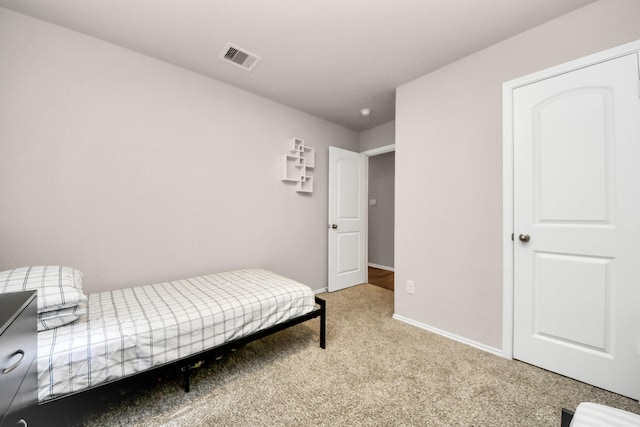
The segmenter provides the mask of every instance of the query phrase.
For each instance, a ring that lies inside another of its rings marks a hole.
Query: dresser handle
[[[20,355],[20,359],[15,363],[7,368],[3,369],[3,374],[7,374],[9,373],[18,367],[24,358],[25,354],[23,350],[18,350],[10,357],[12,358],[17,355]]]
[[[23,419],[21,419],[16,423],[16,427],[28,427],[28,426],[27,422]]]

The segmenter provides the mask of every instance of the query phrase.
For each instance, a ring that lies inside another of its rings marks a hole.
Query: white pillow
[[[68,324],[73,322],[86,313],[86,308],[85,303],[81,303],[74,307],[66,308],[44,312],[37,315],[37,330],[40,331],[51,329]]]
[[[0,272],[0,293],[16,292],[33,290],[37,290],[37,312],[39,313],[66,308],[74,307],[87,299],[82,290],[82,274],[79,270],[68,267],[58,266],[35,266],[14,269]]]

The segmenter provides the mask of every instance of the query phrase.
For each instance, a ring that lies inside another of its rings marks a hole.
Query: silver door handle
[[[336,224],[332,224],[331,227],[333,229],[337,229],[338,227],[338,225]]]
[[[519,236],[519,240],[525,243],[530,241],[530,236],[527,234],[520,234]]]
[[[3,370],[3,374],[7,374],[14,370],[20,365],[23,360],[25,356],[25,354],[23,350],[18,350],[13,354],[12,354],[11,358],[13,358],[16,356],[20,356],[18,360],[12,365],[8,367]]]

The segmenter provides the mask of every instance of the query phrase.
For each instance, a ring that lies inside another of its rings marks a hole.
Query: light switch
[[[373,206],[377,204],[377,200],[375,199],[369,199],[369,205]]]

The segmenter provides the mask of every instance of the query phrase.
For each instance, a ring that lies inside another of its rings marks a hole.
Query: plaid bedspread
[[[68,393],[82,390],[109,380],[125,377],[161,364],[175,360],[244,336],[309,312],[314,309],[314,294],[310,288],[295,281],[265,270],[240,270],[151,285],[89,294],[87,304],[87,314],[74,323],[38,333],[38,396],[40,402]]]

